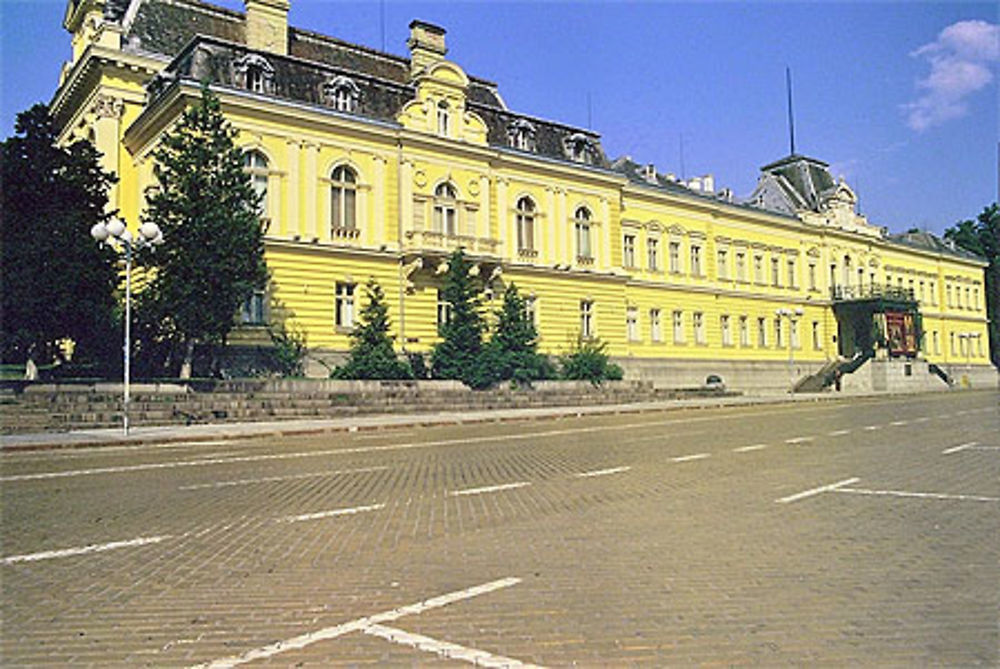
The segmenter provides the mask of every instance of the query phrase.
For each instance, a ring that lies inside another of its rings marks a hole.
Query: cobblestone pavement
[[[3,618],[0,659],[4,665],[231,666],[245,662],[286,666],[483,664],[489,666],[757,665],[998,666],[1000,583],[1000,394],[978,393],[871,399],[842,403],[713,409],[349,433],[3,454],[0,487],[3,516],[0,554]]]

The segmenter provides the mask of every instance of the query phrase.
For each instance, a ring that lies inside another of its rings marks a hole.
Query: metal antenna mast
[[[790,142],[790,155],[795,155],[795,144],[794,121],[792,99],[792,83],[790,69],[787,65],[786,68],[787,107],[788,115],[789,132]]]

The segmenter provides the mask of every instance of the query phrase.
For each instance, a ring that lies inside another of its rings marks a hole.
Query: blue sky
[[[508,106],[524,113],[583,126],[599,131],[609,157],[627,154],[640,163],[655,163],[660,172],[681,173],[681,138],[686,176],[714,173],[717,187],[729,187],[742,197],[752,192],[760,166],[789,153],[785,96],[785,66],[792,68],[797,151],[825,161],[859,193],[861,212],[895,232],[918,226],[939,233],[959,219],[973,217],[998,196],[998,83],[1000,9],[996,3],[855,2],[825,3],[508,2],[348,2],[292,0],[292,24],[380,49],[383,38],[388,52],[405,55],[409,21],[416,17],[446,27],[449,57],[471,74],[496,81]],[[15,114],[37,101],[51,100],[61,64],[69,56],[69,35],[60,28],[66,2],[0,0],[0,107],[3,136],[12,134]],[[242,0],[218,0],[218,4],[241,10]]]

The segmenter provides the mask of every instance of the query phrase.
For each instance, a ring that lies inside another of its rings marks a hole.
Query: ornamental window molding
[[[518,118],[508,125],[507,134],[508,144],[513,148],[521,150],[534,152],[537,148],[536,138],[537,130],[533,124],[525,119]]]
[[[235,85],[251,92],[266,94],[273,94],[275,89],[275,72],[274,68],[267,59],[257,53],[249,53],[233,62],[234,78]]]
[[[354,113],[358,111],[361,95],[361,91],[357,84],[349,77],[342,75],[337,75],[324,82],[321,87],[321,97],[324,104],[340,112]]]
[[[577,132],[570,135],[564,136],[562,141],[564,154],[567,158],[575,162],[586,164],[594,164],[597,153],[595,141],[592,138],[582,133]]]

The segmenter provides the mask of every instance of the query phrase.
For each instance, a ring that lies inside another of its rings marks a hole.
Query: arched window
[[[332,236],[337,236],[345,231],[352,231],[357,229],[356,212],[357,188],[357,174],[349,167],[342,165],[335,168],[331,174],[331,220]]]
[[[529,197],[522,197],[517,201],[516,208],[516,217],[518,248],[519,253],[523,255],[535,255],[534,240],[535,205]]]
[[[243,157],[244,171],[249,175],[252,187],[255,193],[260,197],[257,212],[262,217],[266,215],[267,207],[268,176],[269,172],[268,161],[264,154],[257,150],[251,150],[244,153]]]
[[[360,96],[360,90],[356,83],[348,77],[339,75],[325,82],[322,88],[323,100],[337,111],[352,113],[357,112]]]
[[[851,259],[849,255],[845,255],[842,269],[843,271],[843,283],[845,288],[849,286],[851,282],[852,270],[851,263]]]
[[[457,235],[457,193],[454,187],[449,183],[442,183],[435,190],[435,196],[433,214],[433,231],[449,235]]]
[[[577,261],[584,264],[588,264],[592,262],[593,258],[591,246],[591,213],[587,208],[581,206],[576,211],[574,215],[574,222],[577,256]]]
[[[248,54],[234,62],[236,84],[252,92],[265,94],[274,93],[274,68],[267,60],[258,54]]]
[[[437,122],[438,134],[446,137],[450,135],[450,112],[448,103],[443,100],[437,105]]]

